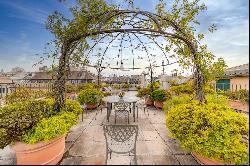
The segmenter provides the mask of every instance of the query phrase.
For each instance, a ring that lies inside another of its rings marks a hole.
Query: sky
[[[32,65],[39,61],[44,49],[45,44],[53,39],[53,35],[45,28],[46,17],[56,10],[70,17],[68,7],[74,4],[74,0],[68,0],[64,3],[61,3],[57,0],[0,0],[0,18],[1,22],[0,31],[0,70],[9,71],[14,67],[21,67],[28,71],[36,71],[39,66],[32,67],[34,66]],[[201,0],[207,5],[208,10],[198,16],[201,25],[197,30],[206,34],[208,26],[212,24],[216,25],[218,30],[212,34],[208,34],[204,42],[208,45],[208,49],[217,57],[223,57],[225,60],[228,67],[249,63],[249,10],[249,0]],[[144,10],[154,11],[154,7],[158,0],[135,0],[135,5],[139,6]],[[142,70],[138,71],[137,70],[124,72],[119,71],[110,71],[107,73],[134,74],[140,74]],[[135,60],[135,67],[145,67],[145,63],[140,61]],[[124,60],[124,66],[132,67],[131,64],[131,58],[127,57],[128,61]],[[168,73],[179,66],[174,65],[164,69]],[[52,60],[46,60],[43,65],[49,65]],[[158,68],[155,74],[160,74],[162,69],[163,68]],[[117,3],[122,0],[107,0],[110,2]],[[156,63],[159,65],[162,63],[162,59],[157,59]],[[171,4],[173,0],[166,0],[168,6]],[[111,49],[110,54],[115,54]],[[96,70],[89,69],[94,72]]]

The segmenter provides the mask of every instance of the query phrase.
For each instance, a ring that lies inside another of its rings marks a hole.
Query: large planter
[[[96,103],[94,104],[87,103],[89,104],[85,104],[87,105],[87,109],[90,110],[96,109],[97,108],[97,104]]]
[[[198,164],[205,165],[226,165],[220,160],[210,159],[210,158],[203,156],[194,152],[191,152],[192,156],[200,163]]]
[[[159,101],[154,101],[154,106],[157,108],[162,109],[163,107],[163,102]]]
[[[148,106],[153,106],[154,105],[154,101],[150,98],[149,97],[145,99],[145,104]]]
[[[65,136],[67,135],[64,135],[59,137],[49,140],[51,141],[45,142],[41,142],[34,144],[28,144],[20,142],[17,142],[11,147],[15,150],[16,154],[17,161],[17,165],[56,165],[62,158],[64,153],[65,145]]]

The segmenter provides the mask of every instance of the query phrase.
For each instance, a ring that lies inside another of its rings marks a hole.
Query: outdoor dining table
[[[107,102],[107,119],[109,123],[109,118],[111,114],[112,108],[112,104],[116,103],[121,99],[118,96],[106,96],[108,97],[104,97],[103,100],[105,102]],[[122,98],[124,101],[125,102],[126,102],[130,104],[132,104],[132,107],[134,120],[135,123],[135,106],[136,102],[140,100],[140,98],[135,96],[125,96]],[[138,111],[137,113],[137,118],[138,116]]]

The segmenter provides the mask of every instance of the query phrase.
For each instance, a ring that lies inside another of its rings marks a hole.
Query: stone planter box
[[[145,104],[148,106],[153,106],[154,105],[154,101],[150,98],[146,98],[145,100]]]
[[[210,159],[210,158],[203,156],[194,152],[191,152],[192,156],[196,159],[199,164],[204,165],[226,165],[220,160]]]
[[[96,109],[97,108],[97,104],[85,104],[87,105],[87,109],[90,110]]]
[[[62,158],[64,153],[65,145],[65,136],[67,135],[64,135],[59,137],[49,140],[51,141],[45,142],[41,142],[34,144],[28,144],[20,142],[16,142],[12,147],[12,148],[16,153],[17,166],[18,165],[56,165]]]
[[[154,106],[157,108],[162,109],[163,107],[163,102],[159,101],[154,101]]]

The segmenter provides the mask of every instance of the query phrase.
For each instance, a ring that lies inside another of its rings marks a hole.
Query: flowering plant
[[[121,91],[121,93],[120,91],[118,95],[121,99],[125,94],[125,92]]]

